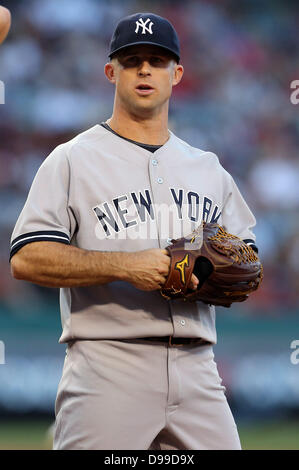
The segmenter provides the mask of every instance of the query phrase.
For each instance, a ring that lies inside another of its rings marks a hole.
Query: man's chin
[[[131,113],[136,116],[143,117],[149,117],[155,115],[157,112],[157,108],[153,106],[145,105],[136,105],[132,107],[131,108]]]
[[[141,99],[134,103],[134,105],[132,106],[132,110],[133,108],[135,114],[141,114],[150,116],[151,115],[155,115],[160,112],[163,106],[163,104],[155,102],[154,101],[149,99],[149,100],[145,99],[143,100]]]

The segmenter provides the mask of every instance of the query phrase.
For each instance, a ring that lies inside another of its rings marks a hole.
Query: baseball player
[[[10,29],[11,23],[11,18],[10,11],[6,8],[2,6],[0,6],[0,44],[4,41]]]
[[[60,302],[62,333],[59,342],[67,344],[67,351],[55,407],[56,417],[54,449],[118,449],[240,449],[239,436],[214,359],[213,346],[216,342],[215,307],[201,302],[187,303],[180,299],[166,300],[160,292],[169,270],[170,259],[166,248],[171,238],[188,233],[203,221],[218,223],[253,246],[255,219],[239,191],[232,177],[221,165],[215,154],[190,146],[168,129],[168,106],[173,87],[181,81],[184,70],[180,62],[180,51],[177,33],[169,21],[152,13],[139,13],[121,19],[113,34],[109,51],[109,60],[104,69],[106,77],[116,89],[112,116],[105,122],[97,124],[54,149],[39,168],[12,235],[10,257],[13,276],[44,286],[60,288]],[[196,288],[198,280],[193,274],[189,288]]]

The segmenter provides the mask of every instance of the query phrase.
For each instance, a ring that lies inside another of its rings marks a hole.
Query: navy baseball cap
[[[109,59],[117,52],[129,46],[141,44],[148,44],[158,46],[171,52],[175,57],[178,63],[180,59],[180,48],[178,36],[172,24],[166,19],[152,13],[138,13],[125,17],[119,21],[113,34],[110,44]]]

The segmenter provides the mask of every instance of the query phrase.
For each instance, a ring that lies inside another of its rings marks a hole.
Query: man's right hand
[[[129,282],[137,288],[146,291],[158,290],[163,286],[166,281],[169,272],[170,262],[170,258],[166,249],[150,249],[131,253],[128,253],[128,264],[125,270],[125,280]],[[190,286],[191,289],[196,289],[199,282],[195,275],[192,275]]]

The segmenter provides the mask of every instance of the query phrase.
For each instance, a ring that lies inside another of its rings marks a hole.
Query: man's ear
[[[180,64],[175,64],[174,70],[173,81],[173,86],[179,84],[183,76],[184,70],[183,66]]]
[[[112,61],[107,63],[106,63],[104,68],[104,72],[107,78],[111,83],[115,84],[116,80],[115,73],[115,65]]]

